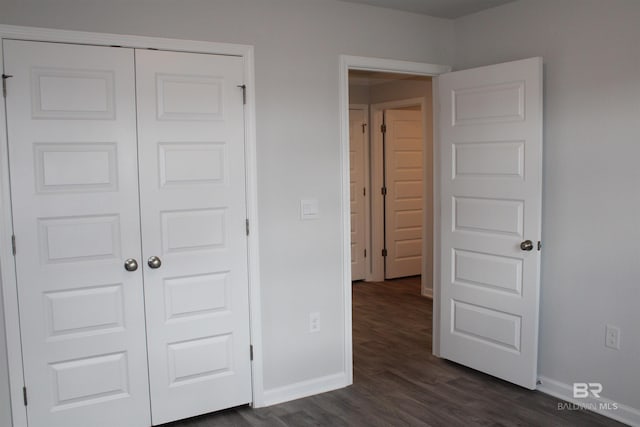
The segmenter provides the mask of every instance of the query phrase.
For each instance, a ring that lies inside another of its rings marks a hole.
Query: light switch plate
[[[300,218],[303,220],[317,219],[320,215],[319,210],[319,203],[317,199],[302,199],[300,202]]]

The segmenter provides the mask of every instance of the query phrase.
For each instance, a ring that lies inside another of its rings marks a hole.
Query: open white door
[[[390,279],[420,275],[422,270],[423,174],[423,141],[422,114],[421,110],[385,110],[384,119],[386,127],[384,148],[385,154],[385,186],[387,190],[385,198],[385,245],[387,252],[385,259],[385,279]]]
[[[440,334],[441,356],[530,389],[536,388],[539,303],[541,214],[542,131],[542,58],[534,58],[525,60],[444,74],[438,77],[440,114],[441,216],[441,290],[440,305],[441,317]]]

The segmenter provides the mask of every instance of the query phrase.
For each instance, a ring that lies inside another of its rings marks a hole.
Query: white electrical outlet
[[[320,330],[320,313],[316,312],[314,312],[309,314],[309,332],[313,333],[314,332],[319,332]]]
[[[621,333],[619,327],[611,325],[606,325],[605,334],[605,347],[606,347],[618,350],[620,349],[620,337]]]

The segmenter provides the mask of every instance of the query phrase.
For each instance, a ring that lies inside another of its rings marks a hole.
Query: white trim
[[[248,259],[250,314],[250,332],[253,351],[252,372],[252,406],[257,407],[263,406],[264,397],[263,372],[263,361],[261,293],[259,261],[258,179],[257,170],[256,101],[254,51],[253,46],[249,46],[245,56],[245,81],[247,102],[245,106],[245,142],[246,191],[247,217],[250,222],[250,232],[248,238]]]
[[[0,25],[0,37],[11,39],[78,44],[109,46],[116,46],[143,49],[147,48],[176,51],[236,56],[245,56],[252,53],[253,46],[249,45],[175,39],[153,37],[99,33],[42,28],[5,25]]]
[[[26,410],[19,397],[24,383],[22,361],[21,339],[20,335],[17,286],[15,265],[10,240],[13,233],[13,227],[11,211],[10,178],[9,178],[7,133],[5,104],[4,100],[0,104],[0,230],[0,277],[3,296],[7,363],[10,389],[12,425],[18,427],[27,425]],[[0,43],[0,68],[4,69],[2,43]]]
[[[264,394],[265,404],[268,406],[277,404],[335,390],[348,386],[349,384],[346,373],[341,373],[304,381],[265,391]]]
[[[384,200],[380,190],[383,186],[383,176],[382,172],[384,159],[383,152],[383,140],[381,130],[381,126],[384,121],[384,113],[383,109],[377,109],[373,104],[371,111],[373,130],[371,140],[371,175],[372,189],[375,188],[371,196],[371,219],[372,223],[371,238],[372,253],[371,255],[372,271],[371,280],[377,282],[383,281],[384,277],[385,261],[381,251],[384,249],[384,208],[383,206]]]
[[[350,182],[349,159],[349,81],[348,74],[350,62],[348,57],[341,54],[339,62],[339,106],[338,110],[340,127],[340,174],[341,190],[340,213],[342,217],[341,239],[342,243],[341,251],[342,267],[342,282],[343,304],[342,308],[344,323],[344,358],[343,363],[345,374],[345,385],[353,384],[353,354],[352,331],[352,298],[350,232],[351,228],[350,213]]]
[[[341,57],[347,64],[348,69],[366,70],[380,72],[396,72],[404,74],[410,74],[426,76],[436,76],[451,71],[450,66],[388,59],[367,57],[352,56],[342,55]]]
[[[254,54],[253,46],[247,45],[124,35],[96,33],[0,25],[0,39],[12,39],[139,48],[151,48],[163,50],[236,56],[244,58],[244,75],[247,88],[247,103],[245,107],[245,121],[246,155],[245,159],[246,175],[247,214],[251,225],[251,232],[248,239],[248,253],[250,316],[250,326],[254,357],[252,364],[252,389],[254,406],[264,406],[261,308],[259,267],[257,174],[256,141]],[[11,204],[9,181],[6,132],[6,115],[4,109],[4,103],[0,103],[0,218],[0,261],[0,271],[4,301],[10,388],[11,396],[15,397],[11,402],[14,427],[27,426],[26,411],[22,403],[23,371],[19,323],[17,288],[15,266],[10,244],[3,244],[8,242],[12,233]],[[3,58],[0,45],[0,67]]]
[[[433,263],[432,294],[432,323],[433,327],[432,334],[432,354],[437,357],[440,357],[440,272],[441,253],[440,252],[441,237],[440,228],[441,209],[440,196],[440,164],[439,113],[439,82],[437,77],[432,78],[432,104],[433,126],[433,231]]]
[[[350,212],[349,177],[349,132],[348,109],[349,105],[348,86],[348,74],[350,69],[396,72],[419,75],[434,76],[451,71],[450,66],[387,59],[340,55],[339,68],[339,107],[338,111],[340,127],[341,201],[340,211],[342,218],[342,227],[341,231],[342,245],[341,251],[342,265],[344,336],[344,347],[345,385],[353,384],[353,361],[352,318],[351,272],[350,251]],[[439,347],[439,322],[436,326],[434,315],[433,345]],[[435,244],[439,221],[439,211],[434,211],[434,242]],[[440,302],[437,298],[439,282],[434,275],[434,307]],[[439,189],[434,185],[434,200],[439,197]],[[434,151],[438,141],[434,136]],[[434,160],[434,173],[436,173],[436,161]],[[434,120],[434,130],[438,122]],[[439,251],[439,247],[435,247],[434,252]],[[436,96],[434,91],[434,101]],[[434,154],[434,159],[438,158]]]
[[[370,137],[369,108],[369,104],[349,104],[349,110],[359,110],[363,112],[365,126],[364,133],[364,172],[365,180],[364,184],[365,192],[365,199],[364,222],[365,231],[364,246],[367,252],[365,263],[365,274],[364,281],[371,281],[372,256],[371,245],[371,199],[370,164]]]
[[[632,426],[640,426],[640,409],[633,408],[629,406],[618,403],[610,399],[604,397],[579,399],[573,398],[573,386],[545,377],[539,377],[539,383],[536,390],[565,401],[588,409],[604,416]],[[617,410],[612,410],[600,409],[600,405],[607,407],[617,406]]]

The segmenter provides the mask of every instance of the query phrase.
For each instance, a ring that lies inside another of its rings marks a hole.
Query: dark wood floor
[[[528,426],[618,426],[622,424],[590,412],[558,410],[558,400],[541,393],[524,389],[453,363],[431,356],[431,331],[432,307],[431,300],[419,296],[419,278],[409,278],[381,283],[355,283],[353,287],[353,318],[354,384],[347,388],[261,409],[242,407],[166,425],[173,427],[252,426]]]

